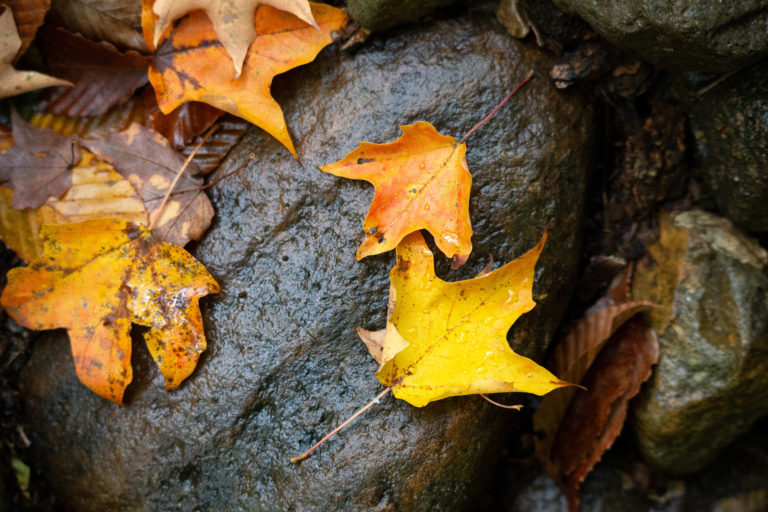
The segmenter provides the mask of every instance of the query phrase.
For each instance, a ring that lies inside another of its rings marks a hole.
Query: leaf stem
[[[155,216],[152,220],[149,227],[149,231],[152,231],[162,214],[164,208],[174,189],[178,183],[184,172],[196,154],[209,137],[218,129],[218,125],[214,125],[209,129],[184,162],[176,175],[176,176],[165,195],[162,202],[159,207]]]
[[[505,405],[497,402],[491,399],[484,394],[480,394],[480,396],[490,403],[498,407],[506,409],[516,410],[518,411],[522,409],[523,405],[519,404],[515,405]]]
[[[301,455],[292,457],[290,458],[291,463],[297,463],[306,459],[320,446],[348,425],[364,412],[376,404],[386,395],[394,389],[391,386],[387,388],[366,405],[360,409],[351,416],[322,439]]]
[[[530,81],[534,74],[532,69],[525,78],[482,120],[466,133],[459,142],[460,144],[464,143],[469,136],[489,120],[507,101],[529,81]]]

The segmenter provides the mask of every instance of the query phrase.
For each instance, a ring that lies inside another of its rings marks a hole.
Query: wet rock
[[[765,313],[768,290],[768,278],[764,271],[768,258],[768,253],[725,219],[697,210],[662,217],[660,242],[649,249],[651,258],[637,267],[633,289],[633,298],[651,300],[662,306],[653,315],[653,324],[659,336],[660,360],[653,375],[635,408],[634,425],[640,447],[648,461],[663,471],[673,474],[682,474],[698,470],[710,461],[727,445],[751,426],[755,420],[768,411],[768,318]]]
[[[739,73],[720,84],[699,98],[693,109],[692,128],[695,139],[695,156],[697,166],[702,169],[704,177],[712,190],[719,209],[735,223],[746,229],[759,232],[768,232],[768,127],[768,98],[765,93],[765,85],[768,81],[768,62],[763,62]]]
[[[535,245],[550,220],[550,236],[538,267],[534,294],[540,304],[512,329],[512,347],[529,355],[540,355],[551,339],[570,297],[577,268],[586,176],[592,148],[592,109],[579,93],[557,91],[545,77],[552,61],[534,46],[514,41],[495,20],[494,4],[452,20],[430,23],[381,38],[374,36],[354,54],[328,48],[316,62],[276,80],[273,89],[286,114],[301,162],[259,129],[249,131],[213,177],[234,169],[254,151],[256,159],[242,172],[214,186],[210,194],[218,215],[194,253],[220,282],[223,292],[203,301],[209,347],[195,372],[177,391],[162,391],[162,379],[140,343],[134,343],[134,383],[129,389],[129,404],[122,409],[104,401],[77,383],[64,334],[53,334],[38,344],[21,382],[35,465],[49,478],[64,504],[83,510],[454,510],[463,508],[487,483],[511,416],[476,397],[450,398],[419,409],[388,397],[304,463],[291,466],[287,458],[302,452],[382,390],[374,375],[376,365],[355,333],[355,327],[383,328],[393,253],[355,261],[355,249],[363,239],[362,222],[373,194],[370,185],[325,174],[315,167],[339,159],[363,141],[388,142],[400,136],[399,125],[427,119],[441,132],[461,137],[533,68],[538,76],[468,140],[468,164],[473,173],[472,207],[474,253],[460,273],[448,273],[449,259],[439,258],[442,276],[465,278],[481,270],[491,252],[497,262],[507,262]]]
[[[415,2],[408,0],[347,0],[347,9],[351,17],[360,25],[370,30],[384,30],[405,23],[415,21],[429,14],[438,8],[448,6],[458,0],[426,0]]]
[[[768,38],[765,33],[768,20],[768,0],[751,0],[739,2],[715,2],[707,0],[691,0],[663,1],[631,0],[608,2],[592,0],[554,0],[555,4],[568,12],[577,14],[587,21],[596,31],[617,46],[662,68],[722,72],[734,70],[756,61],[768,53]]]

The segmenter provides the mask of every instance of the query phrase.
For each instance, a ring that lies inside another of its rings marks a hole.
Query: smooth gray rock
[[[637,267],[632,298],[652,300],[661,306],[653,315],[653,325],[659,335],[660,359],[652,377],[647,383],[636,404],[633,421],[639,445],[647,460],[659,469],[671,474],[689,473],[702,468],[739,435],[749,429],[753,422],[768,411],[768,277],[765,273],[768,253],[726,219],[698,210],[662,216],[660,242],[650,248],[651,258]]]
[[[720,211],[739,226],[752,231],[768,232],[768,86],[768,62],[762,62],[730,78],[699,98],[693,106],[692,129],[695,142],[695,161],[712,191]]]
[[[212,187],[211,198],[217,212],[213,226],[193,252],[220,282],[222,293],[202,301],[209,345],[193,375],[178,389],[168,393],[145,350],[135,343],[134,375],[124,409],[96,397],[76,381],[65,336],[56,333],[37,345],[22,379],[28,433],[33,444],[35,466],[45,473],[64,504],[82,510],[462,510],[488,483],[512,416],[477,397],[450,398],[418,409],[388,397],[305,462],[292,466],[287,459],[305,450],[382,390],[374,375],[377,366],[355,333],[356,326],[383,328],[393,253],[355,261],[355,249],[362,240],[362,222],[373,194],[370,185],[321,173],[316,167],[340,159],[361,141],[388,142],[400,137],[399,125],[427,119],[441,132],[460,137],[496,105],[531,68],[538,75],[489,122],[469,138],[467,160],[473,175],[471,208],[475,248],[468,264],[451,278],[472,276],[486,263],[490,252],[497,262],[508,262],[534,246],[551,220],[550,236],[538,266],[535,294],[540,304],[513,328],[512,347],[529,355],[540,355],[550,341],[571,295],[578,262],[585,189],[593,142],[591,105],[580,94],[558,92],[546,77],[552,60],[534,46],[512,40],[495,20],[494,4],[456,19],[432,23],[383,38],[374,37],[352,54],[328,48],[317,61],[276,80],[273,90],[284,111],[302,162],[259,129],[251,129],[214,176],[233,170],[253,151],[258,156],[243,172]],[[440,273],[446,275],[450,260],[438,255]]]
[[[756,61],[768,53],[768,0],[717,1],[707,0],[554,0],[555,4],[568,12],[578,14],[605,38],[620,48],[637,55],[662,68],[681,70],[723,72],[735,70]]]
[[[422,0],[418,1],[406,0],[347,0],[347,9],[352,19],[365,28],[372,30],[384,30],[404,23],[416,21],[432,12],[437,8],[444,7],[456,2],[458,0]]]

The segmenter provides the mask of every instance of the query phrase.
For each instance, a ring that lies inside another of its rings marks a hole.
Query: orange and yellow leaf
[[[166,381],[166,389],[175,388],[193,371],[206,344],[198,302],[200,297],[219,291],[219,286],[202,265],[182,248],[155,240],[149,231],[121,219],[98,219],[79,223],[45,226],[40,230],[45,242],[43,255],[24,268],[15,268],[8,272],[8,283],[0,298],[0,303],[17,323],[34,330],[65,328],[69,334],[77,375],[84,384],[102,397],[122,404],[124,390],[132,380],[130,327],[132,323],[150,327],[145,340]]]
[[[379,144],[364,142],[340,161],[319,168],[323,171],[342,177],[367,181],[375,186],[375,195],[363,225],[365,238],[357,252],[357,260],[394,249],[406,235],[425,228],[432,234],[439,249],[448,257],[456,257],[457,266],[465,262],[472,249],[471,239],[472,233],[469,216],[469,201],[471,178],[465,159],[466,146],[457,142],[453,137],[442,135],[428,122],[418,122],[412,125],[402,126],[403,135],[393,143]]]

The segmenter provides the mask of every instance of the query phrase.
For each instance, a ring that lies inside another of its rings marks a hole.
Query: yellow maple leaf
[[[193,371],[206,344],[198,301],[200,297],[219,291],[219,286],[202,265],[183,249],[154,239],[148,230],[120,219],[97,219],[79,223],[43,226],[44,253],[27,267],[8,271],[8,283],[0,298],[0,303],[17,323],[34,330],[65,328],[69,335],[77,374],[82,383],[101,396],[122,404],[124,390],[132,380],[131,355],[131,322],[151,328],[144,336],[150,352],[165,378],[167,389],[175,388]]]
[[[419,408],[432,401],[453,396],[482,393],[511,392],[525,392],[540,395],[569,384],[560,380],[535,362],[512,351],[506,339],[507,331],[519,316],[531,310],[535,305],[532,296],[535,264],[544,246],[546,235],[536,247],[521,257],[496,270],[472,279],[458,282],[447,282],[435,277],[433,256],[420,233],[416,232],[405,238],[397,248],[397,264],[389,274],[396,296],[394,309],[389,320],[381,349],[380,368],[376,374],[381,384],[392,388],[395,396]]]

